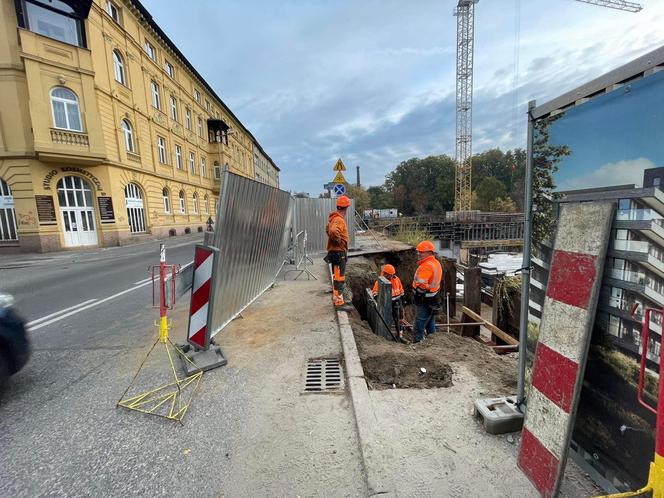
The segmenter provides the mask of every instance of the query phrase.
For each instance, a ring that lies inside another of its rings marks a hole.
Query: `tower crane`
[[[456,132],[455,155],[456,166],[455,173],[455,211],[471,211],[472,136],[473,63],[474,47],[474,15],[475,5],[480,0],[459,0],[453,14],[457,17],[456,86]],[[625,0],[575,0],[584,3],[636,13],[642,10],[642,6],[638,3]]]

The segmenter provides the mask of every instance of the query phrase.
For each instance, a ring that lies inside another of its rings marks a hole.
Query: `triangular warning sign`
[[[341,171],[339,171],[334,178],[332,182],[333,183],[346,183],[346,181]]]
[[[337,171],[341,172],[342,171],[346,171],[346,168],[344,164],[341,159],[338,159],[334,167],[333,166],[333,171]]]

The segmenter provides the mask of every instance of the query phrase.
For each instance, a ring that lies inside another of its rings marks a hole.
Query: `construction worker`
[[[343,295],[349,236],[345,218],[346,212],[351,203],[350,199],[347,196],[343,195],[337,199],[336,206],[336,211],[329,214],[326,230],[328,237],[326,262],[332,265],[333,277],[333,304],[339,309],[350,311],[351,307],[345,304]]]
[[[440,291],[443,271],[440,262],[436,259],[434,244],[430,241],[422,241],[416,247],[418,254],[418,266],[413,281],[414,301],[417,307],[416,316],[414,327],[415,335],[414,342],[420,342],[426,338],[424,334],[431,335],[435,333],[435,315],[440,307]]]
[[[392,305],[392,315],[395,325],[397,333],[400,338],[403,336],[401,324],[403,306],[402,299],[405,293],[402,283],[398,276],[396,274],[396,270],[394,266],[390,264],[386,264],[382,267],[381,276],[382,276],[391,281]],[[372,293],[374,297],[377,297],[379,289],[379,283],[377,279],[373,286]]]

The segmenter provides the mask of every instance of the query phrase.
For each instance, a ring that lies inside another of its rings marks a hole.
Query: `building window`
[[[121,20],[120,9],[112,2],[108,0],[107,0],[106,5],[106,10],[107,12],[110,16],[116,23],[121,24]]]
[[[85,47],[83,26],[80,17],[71,6],[62,1],[56,0],[47,1],[41,0],[25,0],[23,16],[21,20],[22,26],[33,32],[70,44]]]
[[[658,176],[653,178],[653,186],[656,187],[660,187],[661,183],[661,177]]]
[[[79,103],[76,94],[70,89],[63,87],[56,87],[51,92],[51,98],[54,127],[74,131],[82,131]]]
[[[200,172],[201,175],[204,179],[206,176],[206,159],[203,157],[201,157]]]
[[[157,58],[156,54],[156,50],[154,46],[149,42],[145,41],[144,49],[147,55],[155,62]]]
[[[177,100],[175,97],[171,96],[170,99],[171,113],[171,117],[174,121],[178,121]]]
[[[177,169],[182,170],[183,166],[182,161],[182,150],[181,146],[176,144],[175,147],[176,165]]]
[[[134,153],[135,151],[135,147],[134,136],[132,127],[130,123],[126,118],[121,121],[121,127],[124,135],[125,145],[126,151]]]
[[[210,111],[211,109],[211,105],[209,100],[207,99],[205,99],[205,107],[207,111]]]
[[[170,198],[170,194],[168,188],[164,187],[162,191],[163,202],[164,210],[165,213],[170,214],[171,212]]]
[[[118,50],[113,50],[113,60],[115,80],[121,84],[126,85],[126,80],[125,69],[123,59],[121,55]]]
[[[160,97],[160,90],[159,86],[155,81],[151,80],[151,85],[152,103],[153,107],[160,110],[161,108]]]
[[[191,110],[188,108],[186,108],[185,115],[185,120],[186,128],[187,130],[191,130]]]
[[[131,233],[144,233],[146,230],[145,215],[143,196],[140,188],[137,184],[129,183],[125,188],[125,196],[127,215]]]
[[[179,202],[180,212],[183,214],[187,213],[186,212],[186,204],[185,195],[184,191],[181,190],[179,193]]]
[[[200,90],[194,89],[194,98],[196,101],[196,102],[200,103],[201,99],[201,95],[199,91]]]
[[[203,125],[202,120],[199,116],[197,119],[198,136],[201,137],[203,136]]]
[[[166,164],[166,141],[164,137],[158,136],[157,139],[157,143],[159,162],[162,164]]]
[[[191,174],[195,174],[195,154],[194,152],[190,152],[189,155],[189,160],[190,170]]]
[[[170,62],[166,61],[165,64],[165,70],[168,75],[172,78],[174,79],[175,77],[175,69],[173,65]]]
[[[18,240],[16,216],[14,206],[14,199],[11,189],[6,181],[0,178],[0,241],[14,241]]]
[[[214,177],[217,181],[218,180],[221,178],[221,168],[220,164],[216,161],[214,163]]]
[[[198,196],[195,192],[192,197],[193,211],[194,214],[198,214]]]
[[[207,194],[204,197],[204,210],[205,214],[209,214],[209,198]]]

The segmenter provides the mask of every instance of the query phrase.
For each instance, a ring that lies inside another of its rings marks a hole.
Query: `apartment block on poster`
[[[536,351],[530,392],[518,464],[544,497],[556,496],[565,468],[567,449],[571,435],[593,322],[614,207],[612,202],[568,203],[561,210],[553,252],[548,286],[543,308],[539,340]]]
[[[640,331],[645,307],[664,308],[664,194],[661,189],[664,176],[664,150],[661,146],[661,132],[664,113],[664,46],[548,102],[532,108],[530,113],[534,145],[530,151],[534,173],[541,180],[549,178],[555,188],[534,193],[532,270],[526,305],[521,308],[528,318],[528,378],[533,376],[532,365],[539,337],[543,332],[541,323],[552,261],[552,239],[560,209],[569,202],[610,201],[616,205],[588,358],[588,362],[570,447],[574,460],[608,492],[626,491],[639,488],[646,482],[655,444],[655,416],[637,402],[638,367],[642,354],[646,356],[646,398],[655,403],[662,327],[660,315],[654,313],[649,323],[650,337],[647,344],[642,344]]]

